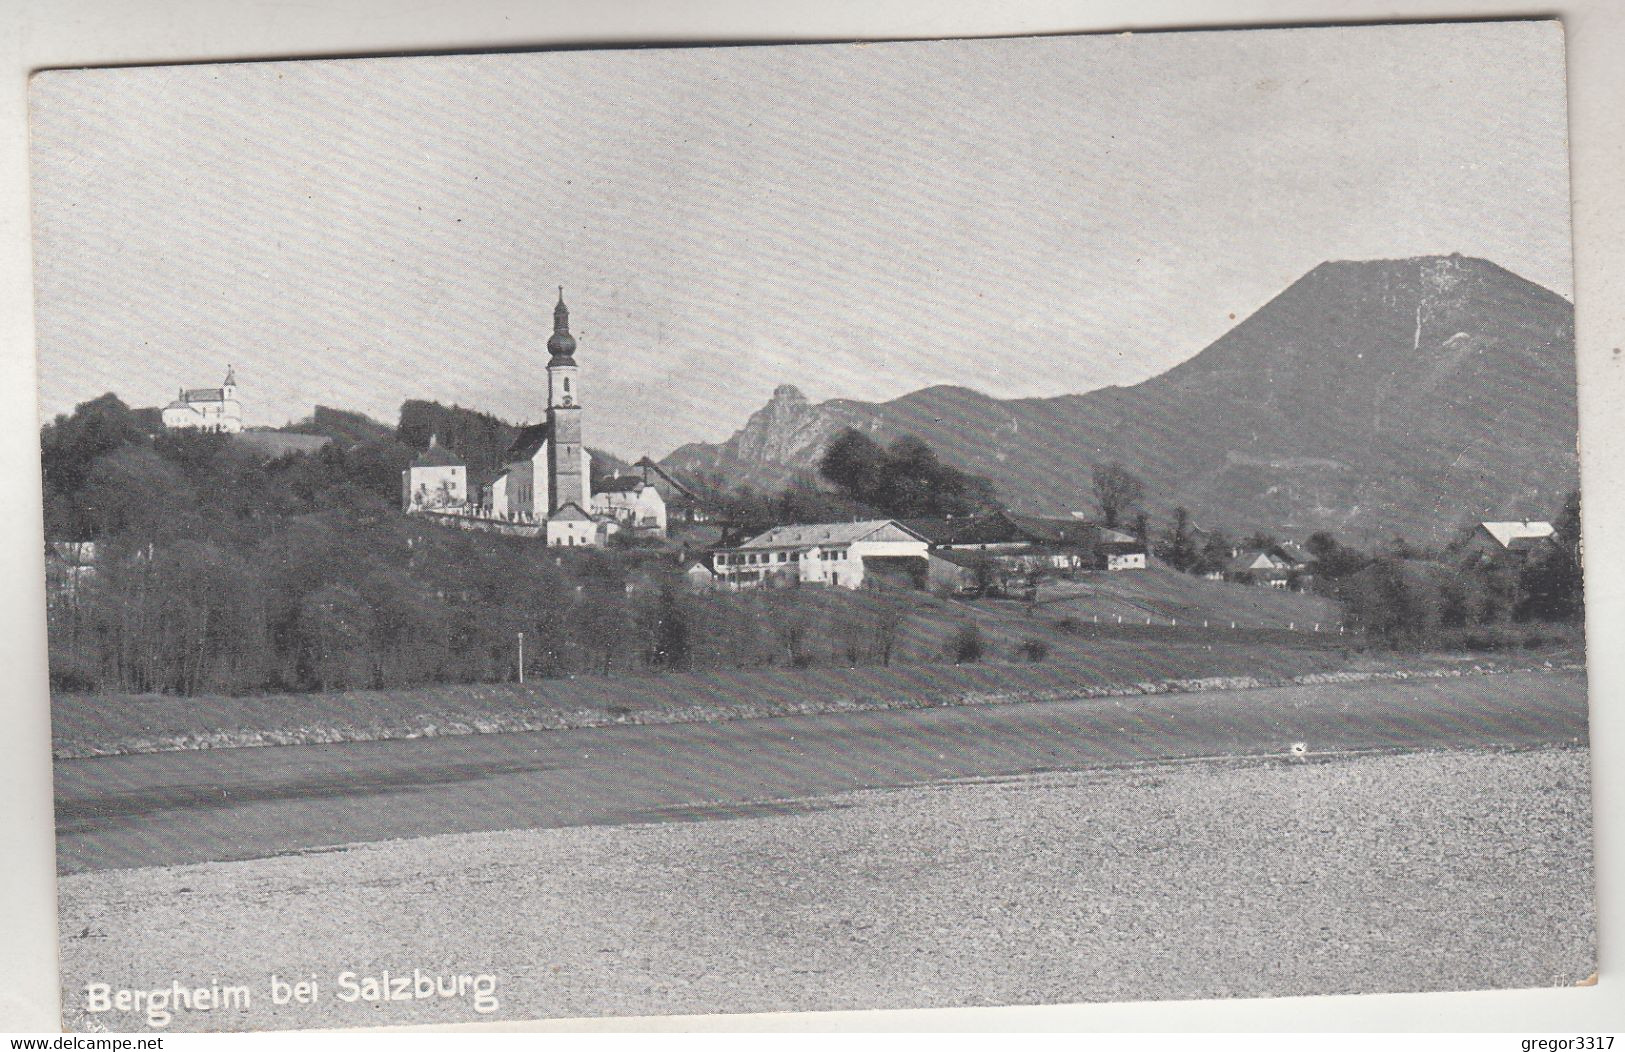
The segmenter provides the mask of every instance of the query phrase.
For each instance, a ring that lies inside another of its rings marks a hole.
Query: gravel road
[[[323,1027],[474,1020],[471,996],[385,1002],[340,1001],[339,973],[494,974],[499,1018],[940,1006],[1571,985],[1594,970],[1588,750],[1577,747],[1519,751],[1442,752],[1314,760],[1174,762],[835,794],[759,808],[695,809],[690,821],[454,834],[267,859],[77,874],[60,880],[66,1022],[72,1030],[145,1029],[140,1014],[86,1012],[88,983],[135,989],[242,983],[251,993],[247,1008],[175,1012],[171,1030]],[[314,1004],[271,1004],[270,975],[317,979]]]

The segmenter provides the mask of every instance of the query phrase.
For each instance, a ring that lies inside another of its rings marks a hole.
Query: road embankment
[[[1584,667],[1558,654],[1550,661],[1522,655],[1497,658],[1450,655],[1361,656],[1319,647],[1177,645],[1148,648],[1103,645],[1096,661],[1085,664],[1000,663],[847,668],[747,670],[685,674],[571,678],[519,684],[470,685],[316,694],[237,697],[182,697],[158,695],[64,695],[53,698],[53,756],[64,759],[188,750],[324,744],[631,725],[692,723],[786,716],[1160,695],[1304,685],[1491,675],[1515,671],[1570,671]]]

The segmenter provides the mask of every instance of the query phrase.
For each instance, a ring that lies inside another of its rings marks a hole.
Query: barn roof
[[[898,521],[889,519],[806,525],[791,525],[775,527],[744,542],[740,548],[765,548],[807,545],[829,545],[848,544],[863,540],[889,526],[895,526],[921,542],[927,539]]]
[[[595,488],[595,492],[602,493],[635,493],[646,485],[641,478],[629,475],[600,479]]]

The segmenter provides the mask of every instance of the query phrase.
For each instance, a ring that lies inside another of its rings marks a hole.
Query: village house
[[[1139,569],[1146,566],[1145,547],[1132,535],[1077,519],[1056,519],[999,511],[990,514],[952,518],[906,520],[905,525],[931,540],[933,552],[980,555],[999,564],[999,575],[1006,578],[1043,571],[1069,573],[1082,571]],[[933,570],[938,579],[953,575],[954,560],[947,560]]]
[[[545,542],[550,547],[589,547],[601,545],[609,535],[601,530],[602,523],[573,502],[564,505],[548,516],[545,522]]]
[[[779,584],[806,584],[857,589],[872,575],[924,582],[929,541],[897,520],[869,520],[856,522],[775,527],[736,546],[713,551],[711,567],[728,588],[748,588]]]
[[[674,521],[686,524],[706,523],[713,518],[710,508],[711,499],[704,494],[701,487],[678,473],[663,467],[645,455],[633,466],[645,483],[657,487],[665,503],[667,523]]]
[[[593,514],[610,518],[626,529],[663,535],[667,532],[667,505],[657,485],[637,475],[622,476],[618,473],[611,478],[599,480],[591,499],[591,510]]]
[[[431,436],[429,447],[419,453],[402,473],[402,507],[404,512],[410,513],[428,510],[450,510],[466,507],[469,497],[467,466],[451,451],[439,445],[437,436]]]
[[[1304,585],[1313,569],[1314,558],[1299,546],[1289,542],[1275,544],[1265,548],[1232,548],[1232,557],[1217,576],[1232,582],[1255,584],[1282,589]],[[1210,580],[1216,575],[1209,573]]]
[[[161,418],[164,428],[172,430],[190,430],[236,434],[243,430],[243,417],[233,368],[229,367],[221,388],[180,389],[176,399],[162,409]]]
[[[1555,533],[1553,525],[1549,521],[1520,520],[1496,522],[1480,522],[1475,526],[1464,547],[1464,551],[1483,559],[1510,557],[1515,560],[1524,560],[1530,553],[1550,544]]]
[[[689,558],[680,563],[680,570],[691,591],[709,591],[725,583],[705,558]]]

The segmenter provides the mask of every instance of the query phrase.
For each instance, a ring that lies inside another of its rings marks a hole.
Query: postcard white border
[[[1625,5],[1615,0],[1568,0],[1542,7],[1468,0],[1043,0],[989,5],[967,0],[799,0],[684,3],[467,0],[443,6],[405,0],[342,0],[298,5],[246,0],[21,0],[5,28],[3,62],[12,75],[0,102],[0,375],[0,466],[11,483],[0,548],[0,669],[7,669],[0,769],[0,1031],[49,1032],[59,1029],[49,737],[44,660],[41,531],[27,198],[26,77],[36,69],[67,66],[640,44],[924,38],[1378,21],[1559,16],[1567,28],[1576,258],[1575,288],[1581,398],[1598,871],[1601,980],[1596,987],[1571,990],[782,1015],[630,1019],[490,1025],[489,1029],[607,1030],[1342,1030],[1580,1032],[1625,1028],[1620,939],[1625,861],[1625,716],[1616,709],[1625,674],[1625,597],[1616,568],[1625,550],[1625,378],[1625,280],[1625,75]]]

